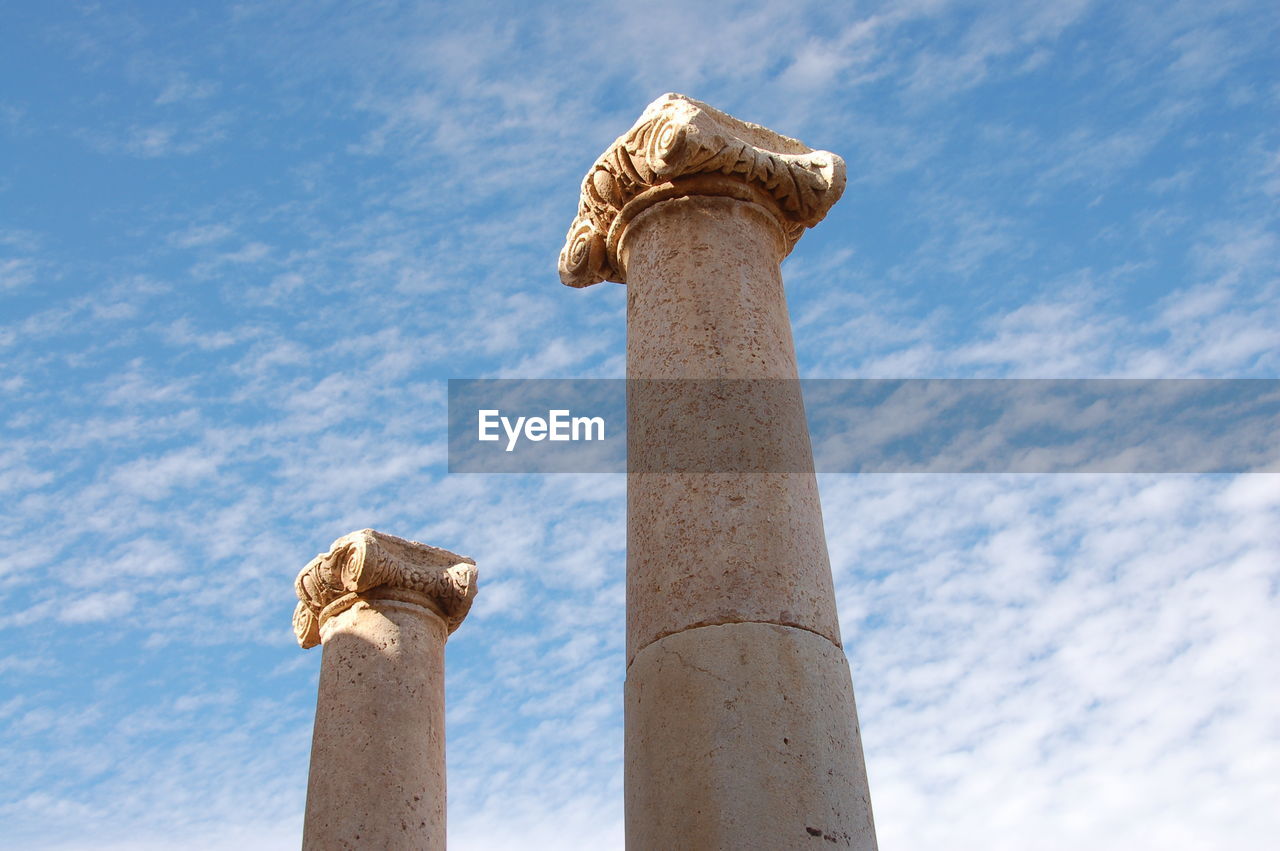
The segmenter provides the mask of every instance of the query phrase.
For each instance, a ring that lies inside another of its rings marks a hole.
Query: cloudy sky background
[[[319,651],[300,652],[290,632],[294,574],[337,536],[366,525],[474,555],[482,572],[478,607],[448,645],[450,836],[454,849],[620,848],[624,486],[621,476],[448,476],[445,471],[445,378],[622,376],[625,290],[610,283],[576,292],[558,284],[554,264],[585,170],[653,97],[674,89],[846,157],[851,178],[844,199],[783,267],[805,377],[1280,377],[1280,19],[1268,2],[1054,3],[497,3],[328,2],[39,4],[19,1],[0,10],[0,630],[0,821],[5,843],[26,848],[293,848],[299,840]],[[1270,849],[1280,831],[1280,476],[824,476],[821,485],[846,645],[854,672],[878,831],[884,849]]]

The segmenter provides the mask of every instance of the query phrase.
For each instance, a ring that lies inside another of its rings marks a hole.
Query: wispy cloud
[[[190,79],[187,75],[179,73],[169,80],[155,99],[155,104],[160,105],[210,98],[218,92],[220,86],[214,81],[198,81]]]

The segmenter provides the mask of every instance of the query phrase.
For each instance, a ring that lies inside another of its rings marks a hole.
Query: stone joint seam
[[[626,671],[630,669],[635,660],[643,651],[669,637],[698,629],[713,627],[753,624],[775,626],[794,629],[811,633],[820,637],[832,644],[839,651],[844,652],[842,644],[823,633],[819,631],[803,625],[789,622],[764,620],[724,620],[700,622],[674,631],[662,633],[640,647],[631,655],[626,664]]]

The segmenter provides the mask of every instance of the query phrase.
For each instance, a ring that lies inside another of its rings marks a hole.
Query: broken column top
[[[443,549],[367,529],[337,538],[328,552],[315,556],[298,575],[295,586],[299,601],[293,619],[295,636],[304,649],[321,643],[320,628],[329,618],[351,607],[364,595],[403,600],[423,605],[441,615],[451,634],[464,619],[476,594],[477,571],[474,560]]]
[[[785,237],[788,253],[805,229],[819,223],[842,194],[846,182],[844,160],[831,152],[811,149],[802,143],[758,125],[739,120],[701,102],[669,92],[650,104],[633,127],[602,153],[583,180],[578,212],[559,258],[559,275],[564,284],[580,288],[606,280],[625,283],[626,275],[617,250],[627,224],[643,210],[663,200],[688,195],[721,195],[757,202],[776,215]]]

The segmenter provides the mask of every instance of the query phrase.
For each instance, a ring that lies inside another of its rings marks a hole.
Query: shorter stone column
[[[446,639],[463,620],[477,591],[475,561],[442,549],[365,529],[337,539],[327,553],[317,556],[300,572],[295,585],[300,600],[294,615],[294,630],[302,648],[324,644],[313,738],[303,838],[303,849],[445,849],[446,841],[444,654]]]

